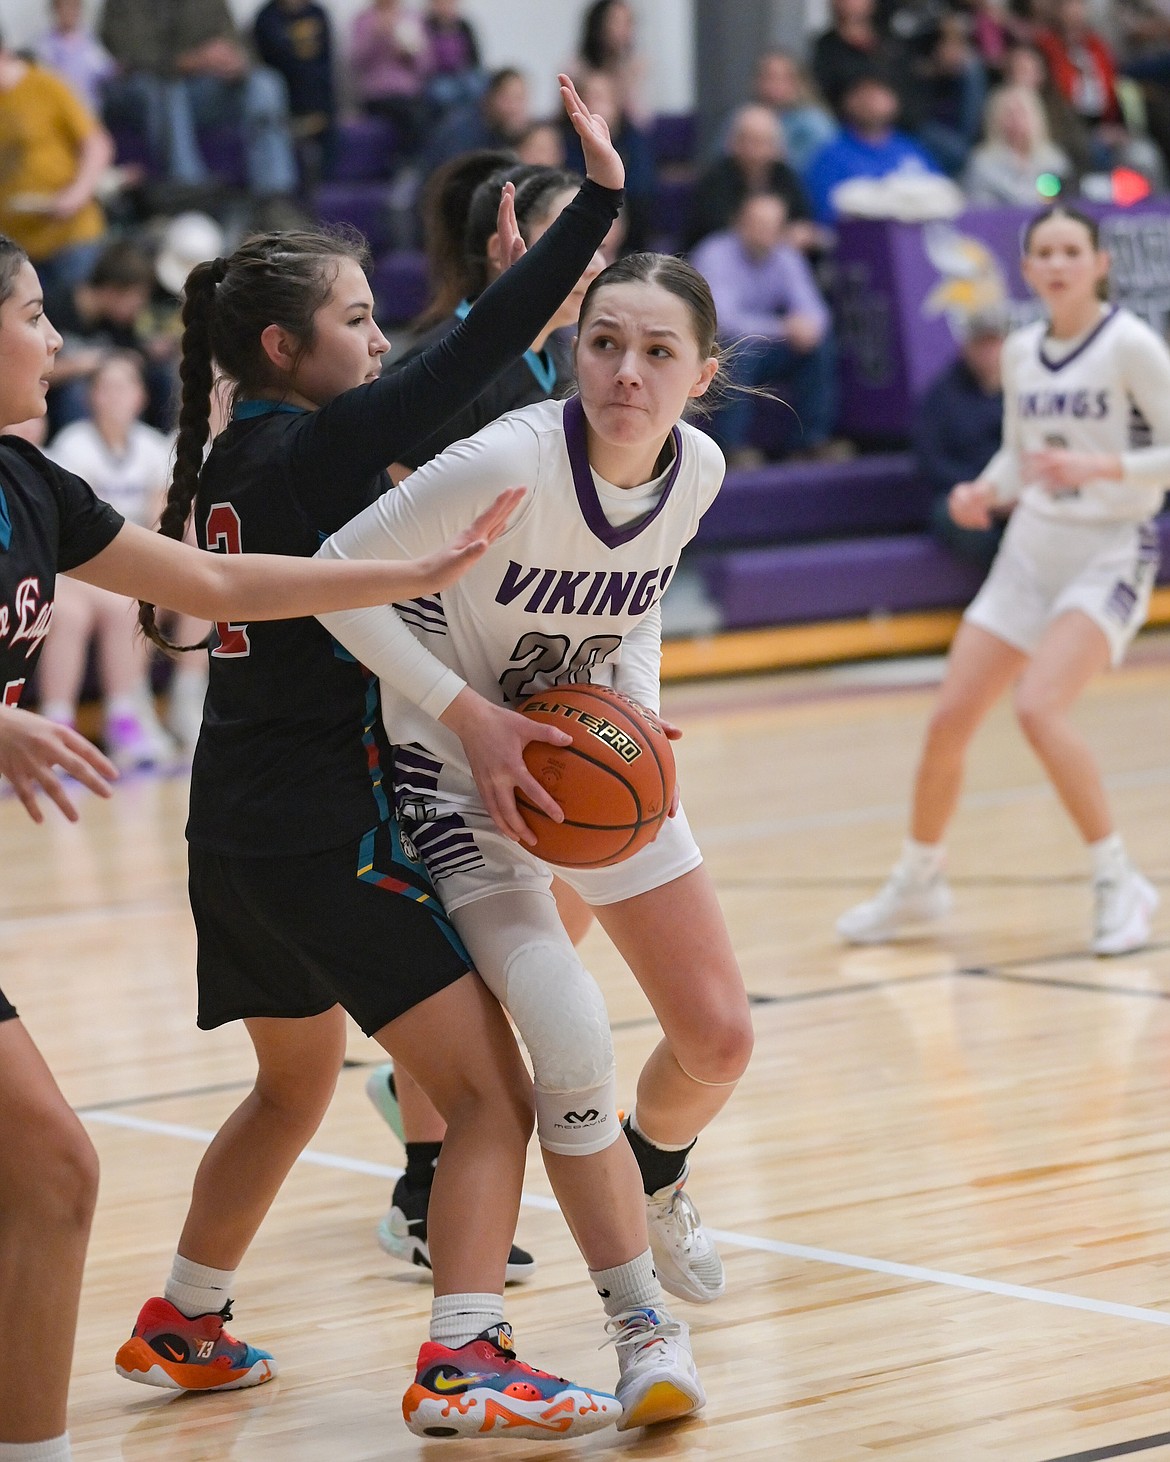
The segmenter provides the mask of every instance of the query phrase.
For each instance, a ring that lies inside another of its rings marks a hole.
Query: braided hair
[[[210,431],[211,405],[217,370],[230,381],[233,398],[270,392],[281,384],[260,342],[264,329],[275,323],[299,340],[299,350],[294,366],[315,341],[314,315],[328,300],[342,259],[352,259],[365,269],[370,261],[366,245],[354,229],[260,233],[244,240],[231,256],[200,263],[191,270],[184,289],[180,375],[182,390],[173,474],[158,530],[177,541],[184,537],[194,503]],[[204,644],[181,646],[170,644],[156,624],[156,606],[140,601],[138,621],[146,637],[163,649],[185,651],[204,648]]]

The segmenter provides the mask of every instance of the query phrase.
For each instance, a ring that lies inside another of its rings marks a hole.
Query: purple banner
[[[965,323],[975,312],[1002,307],[1016,326],[1036,317],[1039,307],[1022,280],[1019,267],[1021,233],[1033,210],[972,210],[953,220],[914,224],[867,220],[845,220],[839,228],[835,309],[840,343],[843,430],[868,437],[902,439],[909,434],[915,400],[954,356]],[[1111,254],[1111,295],[1165,334],[1170,316],[1170,199],[1159,197],[1122,210],[1091,204],[1077,205],[1101,220],[1102,244]]]

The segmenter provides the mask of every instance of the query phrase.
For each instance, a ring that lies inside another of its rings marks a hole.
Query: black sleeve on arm
[[[485,291],[467,317],[443,339],[404,368],[349,391],[299,421],[293,469],[298,496],[312,514],[318,493],[327,505],[338,476],[368,479],[441,427],[446,420],[472,400],[514,359],[522,355],[576,284],[616,217],[624,195],[588,181],[535,246]]]

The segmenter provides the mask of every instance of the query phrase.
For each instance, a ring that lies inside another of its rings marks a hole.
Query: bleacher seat
[[[778,464],[754,471],[729,473],[722,491],[703,520],[687,560],[701,576],[726,630],[804,623],[965,606],[979,586],[983,573],[939,544],[926,528],[932,495],[918,479],[910,454],[889,454],[833,464]],[[1157,519],[1163,549],[1159,583],[1170,582],[1170,515]]]
[[[673,165],[691,165],[694,161],[697,143],[697,127],[694,113],[658,115],[651,124],[649,141],[658,167]]]
[[[400,250],[389,252],[377,260],[371,273],[371,282],[376,304],[377,319],[387,325],[404,325],[421,311],[428,297],[429,285],[425,255],[418,251]]]
[[[383,182],[356,181],[352,182],[329,181],[321,184],[316,193],[314,201],[316,212],[323,223],[350,223],[364,235],[375,255],[386,245],[389,229],[389,185]]]
[[[331,181],[342,183],[367,182],[388,180],[394,171],[398,141],[394,126],[388,119],[361,117],[341,122],[338,126]]]

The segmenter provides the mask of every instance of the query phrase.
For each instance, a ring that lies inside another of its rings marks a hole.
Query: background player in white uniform
[[[521,845],[533,840],[516,807],[516,788],[531,797],[540,789],[516,754],[480,731],[486,715],[498,727],[499,706],[556,683],[610,683],[657,712],[661,595],[723,478],[723,458],[709,438],[678,419],[689,400],[704,394],[715,374],[715,313],[706,284],[688,264],[662,256],[634,255],[603,271],[585,296],[577,352],[579,396],[514,412],[432,461],[327,542],[321,554],[336,557],[402,556],[442,534],[445,522],[505,483],[524,482],[530,493],[468,591],[324,621],[360,661],[382,676],[383,712],[396,737],[395,788],[402,829],[418,849],[481,975],[512,1015],[528,1047],[535,1074],[538,1130],[551,1183],[604,1301],[619,1353],[622,1427],[698,1408],[703,1400],[683,1326],[665,1314],[647,1241],[647,1210],[637,1164],[617,1122],[612,1042],[603,997],[569,942],[550,893],[551,871]],[[666,1035],[640,1076],[632,1142],[644,1141],[672,1175],[671,1226],[653,1256],[669,1286],[706,1300],[723,1291],[722,1265],[683,1190],[686,1151],[727,1100],[748,1062],[752,1036],[745,991],[709,875],[680,812],[648,848],[613,869],[558,872],[591,904],[650,999]]]
[[[1046,306],[1047,319],[1013,333],[1004,350],[1005,415],[1002,447],[976,482],[957,485],[950,498],[952,516],[964,527],[986,527],[993,510],[1017,504],[987,581],[967,610],[953,645],[917,773],[909,837],[897,867],[877,896],[849,910],[837,923],[842,938],[859,943],[884,941],[907,925],[942,917],[952,902],[942,874],[943,836],[959,798],[966,748],[984,716],[1013,683],[1020,725],[1089,849],[1096,905],[1092,948],[1099,955],[1121,954],[1145,944],[1158,895],[1132,865],[1114,825],[1096,760],[1068,714],[1091,677],[1119,661],[1145,618],[1158,564],[1157,539],[1151,523],[1170,481],[1170,350],[1156,334],[1128,311],[1102,303],[1109,258],[1099,249],[1095,222],[1059,206],[1034,218],[1024,235],[1024,276]]]

